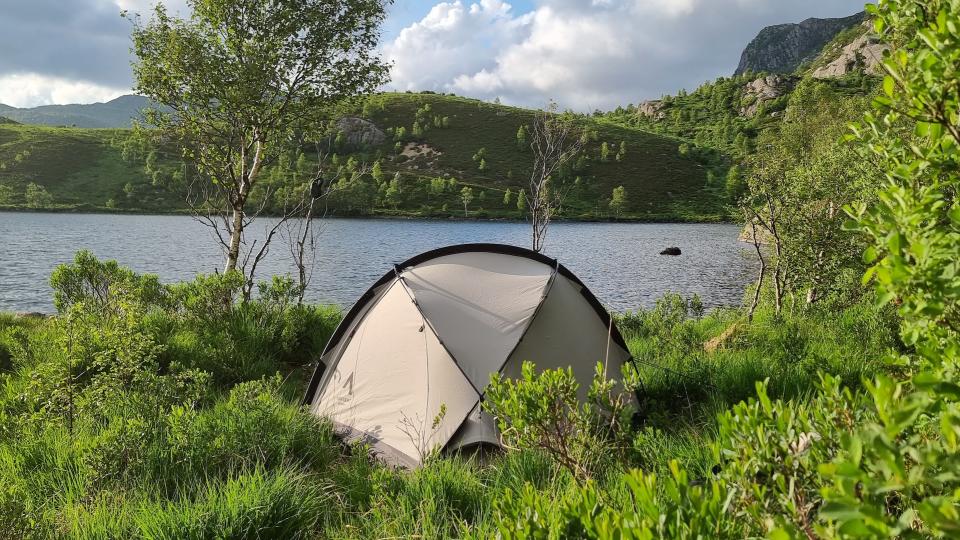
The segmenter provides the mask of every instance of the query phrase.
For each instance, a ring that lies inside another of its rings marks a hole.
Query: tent
[[[631,354],[605,309],[583,283],[556,260],[523,248],[496,244],[465,244],[441,248],[411,258],[384,275],[355,304],[330,338],[304,399],[313,413],[330,418],[348,438],[365,440],[384,460],[397,466],[416,467],[430,450],[454,451],[477,445],[499,445],[496,422],[480,403],[493,372],[517,378],[523,361],[533,361],[539,369],[572,367],[584,398],[598,361],[605,361],[610,373],[618,373]]]

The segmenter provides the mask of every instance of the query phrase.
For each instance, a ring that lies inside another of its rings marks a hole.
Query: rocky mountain
[[[811,18],[796,24],[783,24],[766,27],[754,38],[742,53],[735,75],[739,75],[748,72],[791,73],[804,63],[815,59],[824,47],[828,43],[840,32],[860,24],[866,15],[862,12],[848,17],[823,19]]]
[[[25,124],[56,126],[72,126],[86,128],[119,128],[130,127],[133,119],[140,118],[142,109],[150,106],[150,101],[146,98],[134,95],[125,95],[105,103],[62,105],[48,105],[29,108],[17,108],[0,104],[0,116]]]

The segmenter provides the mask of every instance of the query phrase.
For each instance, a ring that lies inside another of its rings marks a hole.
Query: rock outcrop
[[[743,105],[740,110],[740,114],[746,117],[750,117],[754,116],[763,104],[780,97],[792,89],[794,83],[790,78],[776,74],[758,78],[748,83],[744,87]]]
[[[355,117],[345,117],[338,120],[337,125],[338,130],[344,134],[347,144],[354,147],[363,146],[376,146],[382,144],[386,138],[386,134],[373,123],[364,119]]]
[[[657,120],[661,120],[665,118],[664,105],[661,100],[648,100],[640,103],[638,107],[637,112],[639,115],[651,118]]]
[[[797,24],[782,24],[764,28],[742,53],[735,75],[751,72],[792,73],[803,63],[814,59],[828,42],[840,32],[861,23],[865,17],[863,12],[844,18],[821,19],[811,18]]]
[[[867,33],[841,48],[839,55],[836,59],[817,69],[811,74],[815,78],[823,79],[841,77],[851,72],[861,70],[870,74],[878,74],[882,72],[883,53],[890,48]]]

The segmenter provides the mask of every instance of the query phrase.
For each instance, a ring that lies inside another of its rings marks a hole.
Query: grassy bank
[[[196,282],[169,286],[81,254],[76,264],[59,268],[52,278],[59,315],[51,319],[26,319],[0,314],[0,523],[0,538],[295,538],[492,537],[510,520],[510,501],[533,495],[554,501],[579,491],[577,481],[543,454],[528,450],[504,453],[483,466],[466,457],[434,460],[417,472],[394,471],[381,466],[360,447],[343,445],[328,424],[297,407],[310,367],[341,316],[331,309],[296,305],[283,279],[263,288],[260,300],[245,304],[224,302],[238,293],[232,276],[200,277]],[[855,389],[862,377],[881,369],[875,360],[895,344],[890,318],[868,305],[856,305],[835,311],[797,308],[778,316],[763,310],[748,324],[739,309],[703,313],[698,302],[667,296],[654,309],[618,316],[618,322],[638,363],[644,388],[626,460],[594,478],[615,504],[626,493],[621,474],[628,468],[669,475],[671,459],[678,459],[691,472],[705,478],[719,465],[711,449],[722,429],[718,415],[740,401],[756,396],[755,383],[768,378],[769,397],[807,402],[819,384],[818,372],[832,373]]]

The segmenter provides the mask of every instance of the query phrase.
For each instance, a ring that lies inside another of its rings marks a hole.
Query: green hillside
[[[385,169],[420,178],[420,184],[438,175],[448,175],[488,193],[483,210],[492,215],[511,217],[515,214],[515,207],[505,208],[502,201],[506,188],[515,193],[527,183],[532,155],[517,142],[519,126],[529,124],[534,116],[531,111],[464,98],[431,94],[387,94],[373,99],[365,108],[371,119],[392,137],[383,147],[393,154],[397,130],[402,127],[410,134],[419,115],[423,133],[411,139],[438,151],[438,158],[419,158],[411,161],[387,155]],[[705,188],[707,177],[703,164],[680,154],[681,140],[590,118],[583,118],[584,126],[592,135],[583,155],[559,173],[557,181],[568,193],[564,211],[566,216],[592,219],[609,216],[607,202],[614,188],[621,185],[627,190],[627,204],[623,216],[644,219],[716,219],[721,215],[716,201]],[[424,204],[426,199],[413,195],[406,201],[408,209]],[[483,171],[476,156],[482,149],[485,163]],[[604,142],[610,152],[605,160],[601,155]],[[622,144],[625,150],[618,161],[616,156]],[[455,202],[448,197],[443,201],[450,205]]]
[[[130,131],[117,129],[84,129],[0,124],[0,208],[22,208],[83,211],[128,210],[142,210],[155,212],[174,211],[181,209],[180,197],[167,188],[152,186],[141,164],[124,160],[120,142],[128,137]]]
[[[532,155],[517,142],[518,129],[532,120],[532,111],[452,96],[425,94],[385,94],[372,97],[355,116],[371,120],[386,136],[379,145],[350,145],[342,135],[335,144],[336,154],[323,165],[327,175],[344,177],[344,184],[329,201],[332,215],[398,215],[414,217],[464,217],[463,186],[474,190],[465,215],[475,218],[519,218],[515,195],[527,183]],[[131,144],[128,130],[60,128],[3,124],[0,133],[0,208],[52,208],[68,210],[177,212],[184,210],[176,181],[183,164],[157,158],[155,153]],[[724,219],[722,200],[708,186],[707,168],[692,155],[684,155],[682,140],[596,118],[584,117],[579,120],[591,138],[582,154],[554,178],[554,187],[567,193],[561,217],[572,219],[609,219],[708,221]],[[302,182],[313,167],[314,146],[289,152],[289,158],[266,171],[263,186]],[[350,169],[370,168],[378,161],[382,174],[346,184]],[[627,202],[615,213],[608,205],[614,189],[623,185]],[[512,201],[506,204],[503,197],[509,188]],[[44,188],[46,195],[30,184]]]

